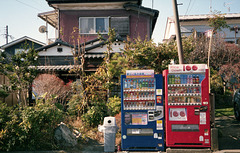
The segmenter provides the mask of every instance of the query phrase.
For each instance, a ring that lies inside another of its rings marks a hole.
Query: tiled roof
[[[97,3],[96,2],[100,3],[109,2],[137,2],[139,6],[140,5],[142,4],[142,0],[47,0],[47,1],[49,5],[53,4],[57,4],[61,3],[59,4],[66,3],[95,3],[93,2]]]
[[[74,68],[78,68],[81,66],[79,65],[49,65],[47,66],[36,66],[37,70],[42,71],[68,71]],[[96,71],[97,68],[95,67],[89,67],[84,70],[86,71],[94,71],[92,72]],[[31,66],[28,68],[35,68],[35,66]]]
[[[70,70],[76,67],[75,65],[50,65],[46,66],[36,66],[37,68],[37,70],[43,71],[41,70],[49,71],[47,70],[51,71],[53,70],[56,71],[65,71]],[[30,66],[30,68],[34,68],[34,66]]]

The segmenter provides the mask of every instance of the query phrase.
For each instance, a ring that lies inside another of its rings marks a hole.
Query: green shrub
[[[12,109],[11,107],[7,106],[7,104],[0,101],[0,129],[3,129],[5,127],[6,123],[7,122],[11,120],[11,117],[9,116],[10,112]]]
[[[10,93],[8,93],[3,89],[0,87],[0,97],[3,98],[7,97],[9,94]]]
[[[114,116],[120,112],[121,110],[121,98],[120,98],[116,96],[109,98],[109,103],[107,103],[107,106],[109,110],[109,114],[110,116]]]
[[[218,75],[218,72],[212,69],[211,70],[211,80],[210,84],[211,83],[210,85],[211,89],[211,93],[215,93],[215,95],[218,94],[222,95],[223,93],[224,95],[223,90],[223,83],[222,79],[220,75]]]
[[[57,126],[63,119],[63,115],[64,115],[63,111],[59,110],[54,104],[46,103],[37,103],[37,105],[33,107],[26,107],[22,109],[16,108],[9,111],[8,117],[9,118],[5,117],[6,123],[0,130],[0,150],[4,151],[15,150],[37,150],[56,149],[57,147],[54,142],[54,131]],[[9,109],[5,106],[6,110]]]
[[[108,110],[105,103],[98,102],[100,103],[94,103],[93,106],[88,107],[88,109],[86,113],[85,113],[81,116],[82,120],[85,124],[87,126],[95,127],[102,123],[105,116],[108,116],[107,112]]]

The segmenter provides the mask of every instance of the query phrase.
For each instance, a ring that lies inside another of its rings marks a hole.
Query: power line
[[[39,11],[43,11],[39,9],[28,4],[20,1],[21,0],[15,0],[18,2],[31,8]]]
[[[192,6],[190,7],[189,12],[190,12],[193,7],[195,2],[197,1],[193,0]]]
[[[186,15],[189,9],[190,5],[192,1],[193,0],[190,0],[185,14]]]

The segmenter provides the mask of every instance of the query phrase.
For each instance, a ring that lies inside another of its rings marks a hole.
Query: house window
[[[103,34],[107,34],[108,33],[109,25],[109,18],[107,17],[80,17],[79,20],[79,24],[80,34],[97,34],[98,32]]]
[[[15,49],[15,56],[18,52],[20,54],[21,53],[26,50],[24,49]]]
[[[129,17],[111,17],[111,26],[112,30],[114,28],[117,33],[121,35],[128,35],[129,33]]]
[[[57,52],[62,52],[64,50],[61,48],[57,48]]]

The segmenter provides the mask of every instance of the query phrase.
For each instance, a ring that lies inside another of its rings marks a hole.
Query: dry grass
[[[86,127],[80,118],[78,118],[74,120],[70,120],[68,124],[72,126],[72,128],[77,129],[81,134],[82,139],[84,143],[86,143],[91,139],[97,141],[99,143],[103,144],[104,142],[104,136],[102,132],[99,132],[97,127],[93,128],[89,127]],[[116,134],[116,145],[120,145],[121,143],[121,113],[120,113],[115,116],[116,120],[116,123],[119,129],[117,133]]]

